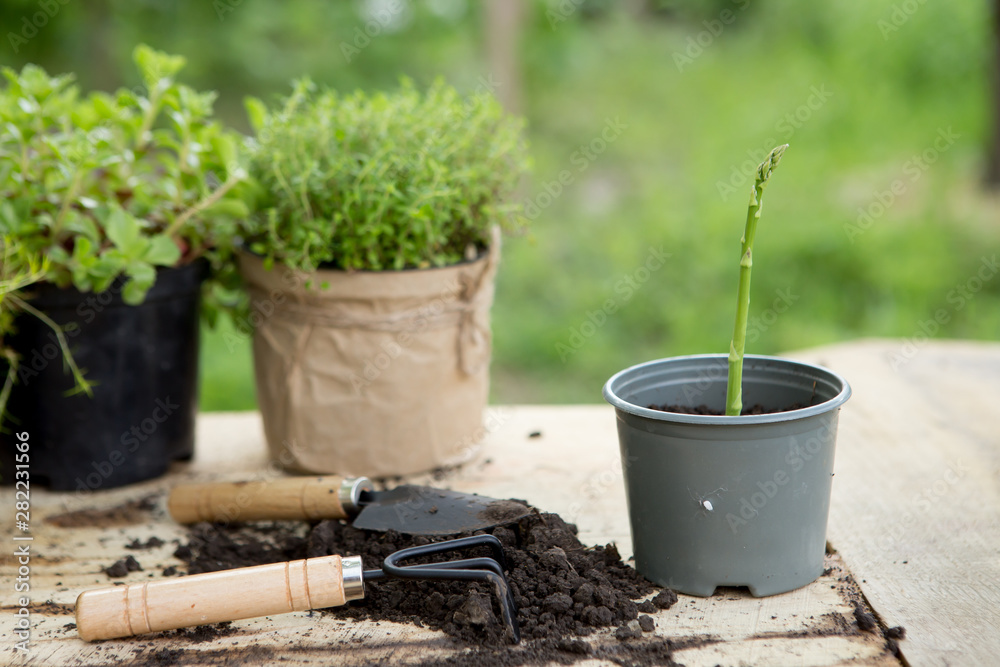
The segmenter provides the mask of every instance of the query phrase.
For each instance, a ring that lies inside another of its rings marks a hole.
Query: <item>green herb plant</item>
[[[734,416],[742,413],[742,376],[750,297],[751,272],[753,263],[753,246],[758,222],[761,214],[763,193],[771,174],[778,164],[789,144],[775,147],[757,169],[755,183],[752,189],[744,232],[741,242],[741,253],[736,316],[733,336],[728,359],[728,379],[726,405],[726,416]]]
[[[491,230],[496,224],[509,231],[519,227],[521,206],[510,198],[529,165],[522,120],[507,115],[490,95],[465,97],[439,80],[422,93],[404,79],[399,90],[388,93],[355,92],[345,95],[318,88],[308,80],[300,80],[273,111],[257,98],[245,102],[256,137],[251,143],[249,171],[259,188],[253,215],[242,228],[250,251],[299,269],[312,270],[321,266],[349,270],[393,270],[447,266],[469,258],[489,245]]]
[[[133,55],[144,85],[111,94],[96,92],[82,98],[69,75],[51,77],[40,67],[27,65],[19,72],[4,67],[6,86],[0,89],[0,237],[4,238],[2,278],[4,288],[0,324],[0,345],[13,373],[18,359],[2,342],[13,330],[15,313],[21,311],[47,319],[30,304],[31,285],[42,281],[87,292],[104,292],[118,280],[125,303],[140,304],[156,279],[157,267],[176,267],[205,256],[213,268],[216,287],[236,284],[230,255],[237,222],[249,213],[238,186],[246,175],[240,164],[240,136],[211,120],[214,92],[198,92],[174,80],[186,61],[139,45]],[[69,356],[64,354],[81,390],[88,388]],[[218,303],[210,298],[220,290],[207,290],[210,319]]]

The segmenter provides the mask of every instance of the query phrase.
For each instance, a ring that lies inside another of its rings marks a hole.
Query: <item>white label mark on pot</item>
[[[724,487],[720,487],[706,494],[702,495],[695,493],[689,486],[688,490],[689,494],[699,507],[698,515],[705,516],[707,512],[714,512],[714,504],[708,498],[714,495],[728,491],[728,489]]]

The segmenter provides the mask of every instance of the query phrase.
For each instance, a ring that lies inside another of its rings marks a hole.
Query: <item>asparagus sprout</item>
[[[742,376],[746,334],[750,299],[750,288],[752,261],[752,250],[758,222],[761,214],[763,193],[771,174],[777,165],[789,144],[775,147],[757,169],[755,182],[750,198],[745,229],[741,242],[741,252],[737,308],[734,331],[728,359],[728,379],[726,409],[726,416],[740,415],[742,409]]]

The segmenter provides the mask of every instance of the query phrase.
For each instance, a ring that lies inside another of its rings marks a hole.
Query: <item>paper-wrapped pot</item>
[[[276,263],[269,271],[260,257],[242,252],[239,267],[251,297],[255,372],[258,402],[272,459],[286,470],[302,473],[334,473],[380,477],[422,472],[462,459],[483,436],[483,413],[488,398],[491,345],[489,311],[492,304],[499,241],[476,260],[444,268],[379,272],[323,270],[305,274]]]

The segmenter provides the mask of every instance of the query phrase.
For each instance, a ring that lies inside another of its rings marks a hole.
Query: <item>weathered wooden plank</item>
[[[171,651],[198,652],[183,655],[187,664],[211,664],[223,655],[261,664],[287,658],[286,664],[327,664],[332,650],[344,665],[378,661],[401,664],[452,653],[456,649],[444,635],[411,626],[343,621],[331,615],[298,613],[234,623],[235,634],[198,644],[162,636],[88,645],[77,638],[68,611],[80,590],[109,582],[100,569],[133,552],[145,571],[132,573],[124,581],[140,581],[169,565],[179,565],[168,539],[185,535],[164,512],[166,490],[179,481],[259,478],[278,474],[268,469],[258,414],[205,414],[199,419],[197,457],[192,463],[176,466],[167,479],[81,496],[36,492],[33,496],[33,518],[89,507],[110,507],[153,494],[155,506],[141,522],[108,527],[60,528],[49,523],[35,523],[37,551],[45,557],[33,563],[33,664],[99,664]],[[616,542],[624,556],[631,552],[613,412],[609,406],[490,407],[486,421],[492,431],[482,445],[468,452],[466,465],[437,476],[408,479],[499,497],[519,497],[577,522],[585,544]],[[657,635],[690,641],[690,648],[678,651],[678,659],[690,665],[739,664],[898,664],[877,636],[858,632],[852,623],[852,593],[836,556],[831,556],[831,572],[810,586],[784,595],[756,600],[742,591],[726,589],[709,599],[682,596],[678,605],[657,614]],[[14,563],[7,559],[0,567],[1,636],[10,636]],[[167,540],[169,544],[150,551],[128,552],[124,545],[136,538],[144,541],[153,534]],[[616,642],[607,630],[588,639],[595,642]],[[8,535],[14,526],[3,512],[0,527]],[[864,401],[855,399],[844,413],[844,424],[852,422],[850,409]],[[11,503],[13,493],[4,489],[0,503]],[[838,467],[837,489],[846,473]],[[2,647],[4,659],[13,654]]]
[[[859,581],[867,598],[886,624],[906,626],[908,638],[901,644],[904,657],[915,665],[996,664],[1000,651],[1000,420],[994,403],[1000,392],[1000,345],[994,343],[866,341],[813,350],[795,355],[827,366],[843,374],[853,386],[854,395],[842,412],[829,538]]]

